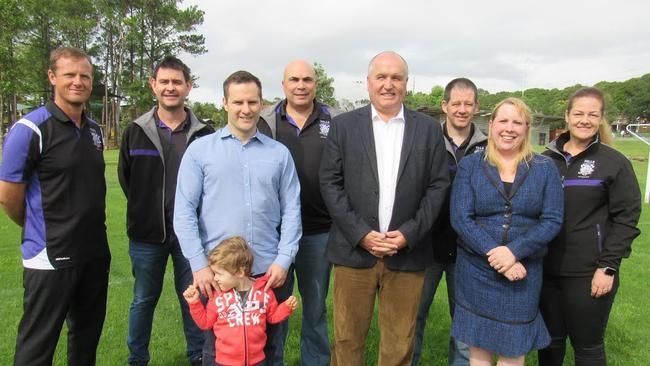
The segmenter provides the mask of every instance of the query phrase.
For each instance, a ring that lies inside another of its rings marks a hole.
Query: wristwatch
[[[604,272],[603,273],[609,276],[614,276],[617,272],[617,270],[611,267],[604,267],[598,269]]]

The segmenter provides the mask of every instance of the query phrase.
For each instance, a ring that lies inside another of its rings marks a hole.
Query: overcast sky
[[[367,63],[371,57],[383,50],[395,50],[409,62],[409,90],[428,92],[436,85],[443,86],[454,77],[465,76],[475,81],[478,87],[493,92],[535,87],[562,88],[579,83],[590,85],[602,80],[620,81],[650,73],[650,0],[535,1],[521,0],[490,1],[468,0],[445,1],[427,0],[311,0],[185,1],[181,6],[198,5],[205,13],[205,22],[198,30],[205,36],[208,53],[198,56],[181,56],[199,78],[199,88],[193,89],[189,97],[192,101],[221,103],[223,81],[230,73],[241,69],[250,71],[262,80],[264,97],[271,100],[282,95],[281,83],[283,68],[290,59],[301,58],[322,64],[329,76],[333,77],[336,97],[353,101],[367,97],[366,84]]]

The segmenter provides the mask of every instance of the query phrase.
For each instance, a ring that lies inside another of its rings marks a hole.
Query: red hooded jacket
[[[246,300],[246,306],[242,309],[239,293],[234,289],[224,292],[218,292],[216,297],[211,298],[207,304],[207,311],[200,301],[189,305],[191,314],[198,327],[204,330],[212,328],[216,337],[215,347],[216,363],[223,365],[252,365],[263,361],[265,357],[263,350],[266,343],[266,323],[278,323],[288,318],[293,311],[284,303],[278,305],[275,295],[272,290],[263,291],[269,276],[264,276],[255,280]]]

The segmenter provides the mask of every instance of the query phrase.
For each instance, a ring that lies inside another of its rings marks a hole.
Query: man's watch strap
[[[604,272],[603,273],[609,276],[612,276],[616,274],[617,272],[618,271],[614,268],[610,267],[603,267],[598,269]]]

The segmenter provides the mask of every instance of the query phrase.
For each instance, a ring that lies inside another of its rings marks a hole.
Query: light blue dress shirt
[[[224,239],[234,236],[241,236],[246,240],[254,255],[253,274],[265,273],[273,262],[287,270],[295,258],[302,233],[299,182],[291,155],[284,145],[258,132],[244,145],[231,133],[227,126],[213,134],[197,139],[186,150],[179,169],[174,212],[174,228],[184,255],[189,260],[193,273],[208,266],[207,254]]]

